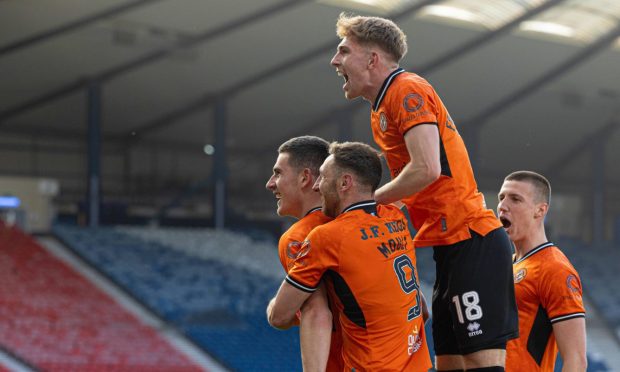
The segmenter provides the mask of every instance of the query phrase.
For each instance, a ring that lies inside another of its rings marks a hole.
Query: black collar
[[[351,204],[351,205],[344,209],[342,213],[344,213],[355,210],[362,210],[369,214],[374,215],[372,216],[377,216],[377,205],[375,201],[373,200],[365,200],[367,201],[362,201]]]
[[[515,264],[519,263],[538,252],[539,252],[544,249],[551,246],[554,246],[555,244],[551,242],[547,242],[540,245],[528,252],[528,253],[518,260],[513,263]]]
[[[319,207],[315,207],[309,210],[304,216],[304,217],[307,216],[312,213],[316,211],[321,210],[321,209],[320,205]]]
[[[373,106],[373,111],[376,111],[379,107],[391,83],[396,76],[406,71],[402,68],[398,68],[388,75],[380,89],[378,96],[376,98],[375,102]]]

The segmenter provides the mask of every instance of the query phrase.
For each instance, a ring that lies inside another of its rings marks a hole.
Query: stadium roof
[[[605,167],[596,174],[604,176],[610,210],[620,211],[620,169],[613,160],[620,159],[620,47],[620,2],[612,0],[419,0],[415,1],[331,0],[207,0],[23,0],[0,2],[0,173],[48,176],[61,179],[63,191],[82,195],[85,184],[85,153],[89,91],[101,94],[104,195],[121,195],[129,191],[123,182],[139,182],[141,192],[149,192],[149,187],[181,187],[203,179],[210,172],[211,158],[204,153],[205,145],[214,144],[215,104],[221,102],[226,120],[226,152],[233,200],[255,210],[271,206],[272,200],[264,190],[278,144],[289,137],[302,134],[317,134],[329,139],[346,138],[371,142],[366,102],[346,102],[341,91],[342,81],[328,63],[338,42],[333,24],[341,11],[389,16],[402,26],[409,39],[409,52],[401,65],[424,76],[435,86],[470,147],[481,189],[497,191],[504,175],[516,169],[534,169],[549,176],[555,189],[584,195],[593,189],[594,170],[601,159],[594,149],[604,147]],[[159,182],[148,182],[154,172]]]

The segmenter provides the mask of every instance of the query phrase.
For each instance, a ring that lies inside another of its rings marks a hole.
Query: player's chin
[[[281,203],[278,203],[277,212],[278,215],[281,216],[285,216],[287,215],[287,211],[285,207],[286,206]]]

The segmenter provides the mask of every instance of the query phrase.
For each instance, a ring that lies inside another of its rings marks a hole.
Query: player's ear
[[[379,60],[380,56],[379,55],[376,51],[371,51],[369,54],[368,65],[368,69],[371,69],[377,67]]]
[[[313,187],[315,180],[311,171],[309,168],[304,168],[300,174],[299,177],[303,188],[307,186]]]
[[[352,187],[353,182],[351,174],[345,173],[340,177],[340,190],[343,191],[347,190]]]
[[[547,213],[549,206],[547,203],[539,203],[537,206],[535,214],[535,217],[539,218],[543,218]]]

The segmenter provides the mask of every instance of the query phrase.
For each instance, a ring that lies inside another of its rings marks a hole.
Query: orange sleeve
[[[427,123],[437,123],[438,119],[436,114],[437,110],[434,94],[430,87],[426,87],[414,81],[409,81],[405,84],[400,85],[396,94],[392,97],[390,102],[392,118],[397,124],[400,134],[404,135],[408,130],[417,125]]]
[[[298,256],[295,260],[293,266],[290,270],[285,280],[290,284],[303,291],[309,292],[313,292],[317,289],[324,272],[337,266],[336,246],[333,239],[324,238],[322,235],[323,229],[319,227],[314,229],[308,236],[304,242]]]
[[[582,288],[580,279],[577,273],[573,268],[563,264],[557,264],[552,267],[551,270],[547,270],[546,274],[540,284],[541,298],[542,305],[546,310],[551,323],[564,320],[585,316],[585,310],[582,298]]]

